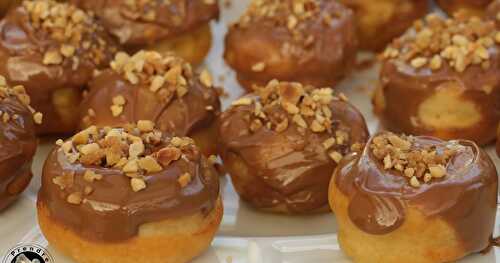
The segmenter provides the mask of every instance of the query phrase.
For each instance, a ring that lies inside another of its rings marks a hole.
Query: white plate
[[[330,213],[321,215],[307,216],[284,216],[261,213],[252,209],[240,201],[229,181],[226,177],[221,181],[225,208],[224,216],[220,229],[211,249],[193,262],[200,263],[244,263],[266,263],[331,262],[346,263],[350,262],[339,248],[336,233],[337,228],[334,215]],[[33,170],[35,176],[29,188],[16,203],[0,215],[0,259],[11,248],[20,243],[35,243],[47,247],[57,263],[68,263],[72,262],[47,244],[37,225],[35,204],[37,191],[40,185],[41,168],[48,152],[53,146],[53,140],[43,139],[35,158]],[[213,25],[214,37],[214,46],[206,61],[206,65],[214,75],[217,83],[225,87],[230,96],[224,100],[224,107],[232,101],[244,92],[235,81],[233,72],[227,67],[222,59],[224,34],[227,30],[227,24],[236,19],[246,7],[248,0],[233,0],[230,8],[224,6],[220,21]],[[365,71],[356,73],[340,85],[339,89],[348,95],[350,99],[363,113],[372,132],[377,129],[378,124],[372,113],[369,94],[377,78],[377,67]],[[500,249],[496,248],[486,255],[476,255],[468,257],[460,262],[465,263],[485,263],[500,262]],[[496,156],[492,147],[487,150],[500,168],[500,161]],[[500,218],[498,217],[495,229],[497,235],[500,231]]]

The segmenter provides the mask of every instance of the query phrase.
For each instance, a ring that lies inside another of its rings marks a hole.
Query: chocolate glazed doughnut
[[[429,2],[418,0],[380,0],[376,1],[370,0],[340,0],[341,3],[353,10],[356,22],[360,48],[375,51],[379,51],[383,49],[396,37],[398,37],[411,27],[414,21],[426,15],[429,9]]]
[[[86,127],[91,125],[104,126],[119,126],[130,123],[135,123],[140,120],[152,120],[160,130],[179,136],[188,136],[193,137],[206,156],[214,153],[216,148],[214,139],[216,135],[215,120],[220,111],[220,103],[218,94],[213,86],[211,76],[206,70],[199,74],[193,72],[191,66],[179,57],[168,54],[162,55],[153,51],[141,51],[130,57],[124,53],[118,53],[110,68],[98,75],[89,85],[89,91],[82,103],[81,110],[82,117],[81,126]]]
[[[10,11],[0,23],[0,73],[6,77],[9,84],[16,85],[23,85],[32,99],[32,106],[43,113],[46,121],[36,129],[38,134],[71,132],[77,129],[79,111],[75,105],[80,104],[82,90],[92,77],[94,70],[107,64],[116,48],[109,37],[91,16],[74,6],[49,0],[40,1],[24,1],[22,5]]]
[[[30,182],[32,177],[31,166],[32,160],[36,150],[38,142],[35,135],[35,123],[41,123],[42,115],[35,112],[29,105],[29,97],[25,92],[24,88],[20,86],[14,87],[7,86],[4,77],[0,75],[0,178],[0,212],[15,201],[19,195],[23,192]]]
[[[409,33],[394,41],[384,52],[379,86],[374,95],[374,107],[384,126],[390,130],[409,134],[434,136],[444,139],[470,139],[483,146],[496,138],[496,130],[500,117],[500,54],[498,33],[493,22],[476,18],[466,18],[459,16],[445,20],[433,14],[417,22],[414,28],[417,33]]]
[[[324,0],[282,1],[278,0],[264,1],[254,0],[239,21],[230,27],[225,40],[225,50],[224,57],[227,63],[236,71],[239,82],[251,92],[253,84],[266,85],[271,79],[278,79],[284,81],[293,81],[320,87],[325,86],[332,86],[348,74],[354,63],[357,49],[356,30],[352,12],[337,1]]]
[[[219,9],[217,1],[197,0],[151,1],[92,0],[72,0],[76,4],[86,10],[94,12],[109,32],[119,39],[120,43],[130,51],[135,52],[141,49],[155,50],[160,52],[171,51],[182,57],[191,63],[196,64],[201,63],[211,47],[212,38],[209,22],[219,17]]]
[[[449,262],[457,260],[469,254],[482,251],[490,245],[495,220],[498,182],[496,168],[487,154],[473,142],[464,140],[446,141],[431,137],[417,137],[399,136],[388,132],[375,135],[368,143],[363,152],[350,155],[343,159],[333,177],[330,186],[330,204],[336,214],[339,225],[339,241],[344,251],[357,262]]]
[[[265,87],[258,87],[255,93],[233,102],[233,106],[221,115],[219,123],[219,152],[235,187],[241,198],[257,208],[265,211],[296,214],[302,214],[326,211],[328,183],[335,168],[342,157],[366,142],[368,133],[364,119],[357,109],[347,102],[344,96],[336,97],[331,88],[317,89],[311,86],[304,86],[298,83],[272,81]]]
[[[136,125],[128,125],[124,128],[97,128],[93,126],[78,133],[67,141],[58,141],[57,146],[48,156],[43,169],[42,183],[37,202],[39,221],[42,231],[51,244],[79,262],[139,262],[147,258],[149,262],[169,262],[173,263],[186,262],[203,252],[210,244],[222,217],[222,205],[219,195],[219,187],[218,176],[212,164],[203,156],[190,138],[169,137],[154,129],[154,124],[149,121],[141,121]]]

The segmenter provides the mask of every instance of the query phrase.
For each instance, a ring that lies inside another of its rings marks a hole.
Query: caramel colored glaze
[[[437,151],[443,151],[448,144],[457,143],[464,147],[447,163],[447,176],[427,184],[423,184],[418,188],[411,187],[406,177],[396,170],[384,170],[384,164],[376,159],[368,146],[361,154],[352,154],[341,161],[332,181],[342,193],[349,197],[351,201],[349,205],[349,215],[353,223],[366,233],[377,235],[382,235],[396,230],[405,222],[405,210],[410,207],[417,209],[430,218],[437,217],[444,219],[455,229],[457,235],[463,243],[464,251],[469,253],[478,252],[488,247],[495,221],[498,180],[495,166],[487,154],[471,141],[453,141],[447,142],[431,137],[415,137],[416,141],[413,147],[422,148],[429,146],[435,146]]]
[[[8,11],[8,10],[16,5],[17,5],[23,0],[3,0],[1,1],[0,2],[0,18],[2,18]]]
[[[155,122],[156,126],[159,130],[171,133],[177,136],[188,136],[193,134],[202,129],[210,127],[215,120],[220,111],[220,102],[216,90],[212,88],[207,88],[197,80],[190,80],[191,84],[187,93],[182,98],[174,97],[166,101],[161,99],[156,93],[150,91],[149,87],[142,84],[133,85],[121,75],[112,70],[106,70],[92,81],[89,85],[89,92],[82,103],[81,110],[82,114],[86,115],[89,109],[93,109],[97,115],[91,118],[89,123],[82,122],[82,126],[86,127],[90,125],[105,126],[119,126],[124,124],[135,123],[140,120],[151,120]],[[117,117],[113,116],[110,108],[113,98],[120,95],[123,96],[127,102],[124,106],[122,114]],[[213,110],[206,110],[207,105],[213,107]]]
[[[332,86],[344,77],[354,65],[357,48],[357,42],[353,15],[351,11],[335,1],[329,1],[321,0],[319,9],[324,13],[331,14],[333,21],[331,26],[327,25],[320,16],[303,22],[308,34],[314,37],[312,44],[306,48],[294,43],[294,38],[286,25],[278,26],[272,20],[260,19],[246,27],[242,27],[236,24],[230,27],[225,39],[225,50],[224,57],[227,63],[237,72],[239,81],[250,91],[252,84],[266,84],[273,79],[284,81],[298,82],[315,86]],[[264,71],[255,72],[251,68],[258,63],[266,64]],[[283,47],[284,43],[289,43],[295,51],[294,53],[285,51]]]
[[[451,15],[455,13],[460,11],[470,15],[478,16],[482,16],[488,5],[495,0],[437,0],[438,5],[446,12]]]
[[[168,4],[158,3],[158,6],[154,8],[156,15],[154,21],[146,21],[140,17],[142,15],[128,9],[123,0],[73,0],[73,2],[82,8],[93,12],[99,17],[103,24],[110,33],[119,39],[120,43],[129,48],[135,49],[149,45],[161,40],[173,38],[197,29],[207,24],[213,19],[218,19],[219,13],[219,8],[216,0],[213,4],[206,4],[204,0],[173,0]],[[149,6],[147,10],[154,7]],[[159,1],[150,1],[153,2],[161,2]],[[137,19],[133,18],[137,15]]]
[[[12,116],[15,114],[19,116],[16,120],[12,119],[5,123],[2,122],[0,126],[0,211],[4,209],[14,201],[28,185],[32,177],[31,167],[32,159],[35,153],[37,146],[37,140],[35,134],[35,126],[33,121],[32,113],[14,97],[9,97],[0,102],[0,111],[5,112]]]
[[[361,49],[376,51],[380,51],[396,37],[400,36],[412,25],[415,20],[420,18],[429,12],[429,5],[428,1],[416,0],[385,0],[381,1],[365,0],[340,0],[340,2],[353,10],[357,24],[358,36]]]
[[[246,165],[251,179],[239,177],[240,171],[232,171],[233,167],[228,163],[225,166],[231,176],[233,184],[242,198],[258,208],[264,209],[283,205],[292,213],[306,213],[320,209],[328,204],[328,183],[336,166],[335,162],[329,157],[322,145],[324,141],[332,136],[327,133],[314,133],[308,130],[303,135],[297,131],[297,126],[290,121],[288,129],[281,133],[263,127],[254,133],[250,133],[250,123],[244,119],[254,111],[254,105],[232,108],[222,114],[220,119],[219,134],[219,151],[224,162],[231,162],[236,158],[241,159]],[[340,101],[333,101],[330,107],[333,113],[333,125],[348,132],[350,137],[350,145],[354,143],[365,143],[369,135],[364,119],[357,109],[348,103]],[[336,150],[344,154],[350,151],[349,147],[343,146],[335,146]],[[276,108],[276,114],[285,113],[281,108]]]
[[[0,75],[4,75],[10,85],[23,85],[31,98],[31,106],[44,114],[44,123],[37,126],[37,134],[72,132],[77,128],[78,114],[74,106],[74,102],[78,103],[81,99],[81,93],[86,84],[91,79],[95,69],[106,64],[106,62],[96,66],[93,61],[81,58],[78,66],[73,70],[71,61],[67,60],[61,65],[43,65],[44,52],[52,47],[57,47],[57,43],[42,32],[36,31],[30,24],[27,12],[22,6],[10,11],[0,23]],[[65,118],[57,111],[57,106],[61,106],[66,113],[75,118]],[[67,100],[68,103],[56,101],[54,95],[60,91],[60,99]],[[108,39],[108,43],[113,43],[104,33],[96,37]],[[110,54],[105,54],[107,62],[112,58]],[[76,50],[77,55],[84,51]]]
[[[81,164],[73,164],[69,163],[63,152],[56,148],[51,153],[46,161],[43,169],[42,184],[38,197],[38,201],[48,208],[54,220],[68,227],[82,237],[91,240],[106,242],[119,242],[136,236],[140,225],[199,213],[208,214],[214,208],[219,195],[219,185],[217,173],[201,154],[194,155],[193,159],[182,158],[174,162],[160,172],[148,175],[145,179],[148,188],[135,193],[130,186],[130,178],[124,175],[120,169],[114,169],[91,166],[87,167]],[[74,205],[66,202],[66,196],[77,191],[83,192],[85,186],[93,187],[93,192],[85,199],[81,205]],[[73,186],[62,190],[51,181],[56,177],[69,172],[75,173]],[[83,179],[83,174],[88,169],[102,175],[104,179],[90,183]],[[191,177],[190,183],[182,188],[178,182],[179,174],[190,173]]]
[[[497,134],[496,149],[497,155],[500,156],[500,123],[499,126],[497,130]]]
[[[481,145],[487,144],[496,138],[496,130],[500,117],[500,88],[499,55],[498,50],[494,49],[491,55],[491,66],[485,70],[479,65],[471,65],[463,73],[456,72],[445,62],[439,70],[433,71],[427,68],[417,69],[399,60],[390,60],[383,63],[380,78],[379,96],[383,97],[382,101],[375,100],[375,110],[381,119],[384,126],[391,130],[410,134],[435,136],[444,139],[467,139],[472,140]],[[462,99],[472,102],[479,111],[481,119],[473,125],[467,128],[459,128],[447,130],[436,130],[431,127],[425,127],[418,119],[418,111],[421,104],[447,83],[456,87]],[[492,87],[488,92],[484,87]]]

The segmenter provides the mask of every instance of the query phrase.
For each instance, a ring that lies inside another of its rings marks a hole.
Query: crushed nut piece
[[[191,180],[191,174],[187,173],[185,173],[179,177],[178,180],[179,183],[182,188],[186,187],[190,182]]]
[[[146,183],[143,179],[139,178],[132,178],[130,182],[131,182],[131,186],[133,191],[136,192],[138,192],[146,188]]]

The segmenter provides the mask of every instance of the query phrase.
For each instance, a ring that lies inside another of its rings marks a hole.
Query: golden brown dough
[[[317,89],[311,86],[305,86],[298,83],[280,82],[273,80],[267,86],[257,87],[255,93],[241,98],[232,103],[232,107],[222,114],[219,123],[219,152],[235,187],[241,198],[260,210],[272,212],[295,214],[307,214],[327,211],[327,199],[328,183],[337,164],[343,156],[356,149],[367,140],[368,132],[364,119],[360,112],[341,95],[337,96],[331,88]]]
[[[437,0],[438,5],[446,12],[450,15],[452,15],[460,12],[464,15],[469,16],[475,16],[482,17],[489,4],[495,0]]]
[[[97,0],[72,0],[79,6],[96,14],[110,33],[119,39],[120,43],[131,53],[143,49],[154,50],[159,52],[170,51],[175,53],[194,65],[201,64],[211,47],[212,37],[210,26],[210,21],[218,18],[219,14],[218,0],[186,0],[164,1],[144,1],[134,0],[130,1],[112,0],[107,1]]]
[[[46,121],[36,129],[38,134],[65,133],[76,131],[79,114],[77,105],[80,103],[83,89],[92,77],[95,70],[105,66],[117,49],[113,41],[96,22],[93,16],[72,5],[60,3],[50,0],[24,1],[22,5],[10,11],[0,22],[0,73],[6,77],[8,83],[12,85],[23,85],[26,89],[31,98],[32,106],[43,113]],[[49,15],[45,16],[48,11]]]
[[[385,132],[372,137],[362,152],[346,156],[336,170],[330,184],[329,200],[339,226],[339,243],[344,252],[356,262],[363,263],[395,263],[406,262],[435,263],[454,262],[470,254],[480,252],[490,247],[490,242],[495,224],[498,179],[496,169],[491,159],[482,149],[472,142],[463,140],[446,141],[426,136],[419,137],[403,136]]]
[[[140,51],[132,56],[119,52],[111,63],[111,68],[103,71],[89,83],[89,90],[81,106],[82,119],[81,124],[83,128],[91,125],[104,126],[119,126],[143,120],[152,120],[160,130],[179,136],[192,136],[207,156],[215,153],[216,144],[214,139],[216,135],[215,120],[220,111],[220,103],[218,93],[213,85],[211,76],[206,69],[199,74],[192,69],[190,64],[179,57],[171,54],[162,54],[152,51]]]
[[[416,34],[409,33],[394,41],[384,52],[379,86],[374,97],[375,111],[388,129],[416,135],[429,135],[445,139],[470,139],[481,145],[491,142],[496,136],[496,130],[500,117],[500,71],[499,42],[498,33],[493,22],[474,18],[457,17],[452,19],[442,19],[435,15],[430,15],[424,20],[415,24]]]
[[[341,0],[339,1],[354,11],[355,19],[357,23],[357,27],[358,37],[361,49],[376,51],[383,49],[395,38],[400,36],[412,25],[414,21],[424,16],[429,11],[428,1],[416,0]]]
[[[283,1],[277,0],[264,1],[254,0],[239,21],[230,27],[225,40],[225,50],[224,57],[226,61],[237,73],[238,80],[247,90],[251,91],[254,84],[265,85],[272,79],[278,79],[284,81],[295,81],[320,87],[333,85],[346,76],[354,64],[357,47],[353,15],[351,11],[338,2],[329,0],[303,0],[297,1],[287,0]]]
[[[122,128],[99,128],[92,126],[78,133],[66,141],[59,140],[56,147],[49,155],[44,165],[41,188],[37,199],[38,217],[41,230],[51,245],[76,261],[84,263],[131,262],[152,262],[185,263],[199,255],[209,247],[221,220],[223,212],[219,191],[218,175],[211,162],[204,157],[191,139],[186,137],[171,137],[157,130],[152,122],[143,120]]]

